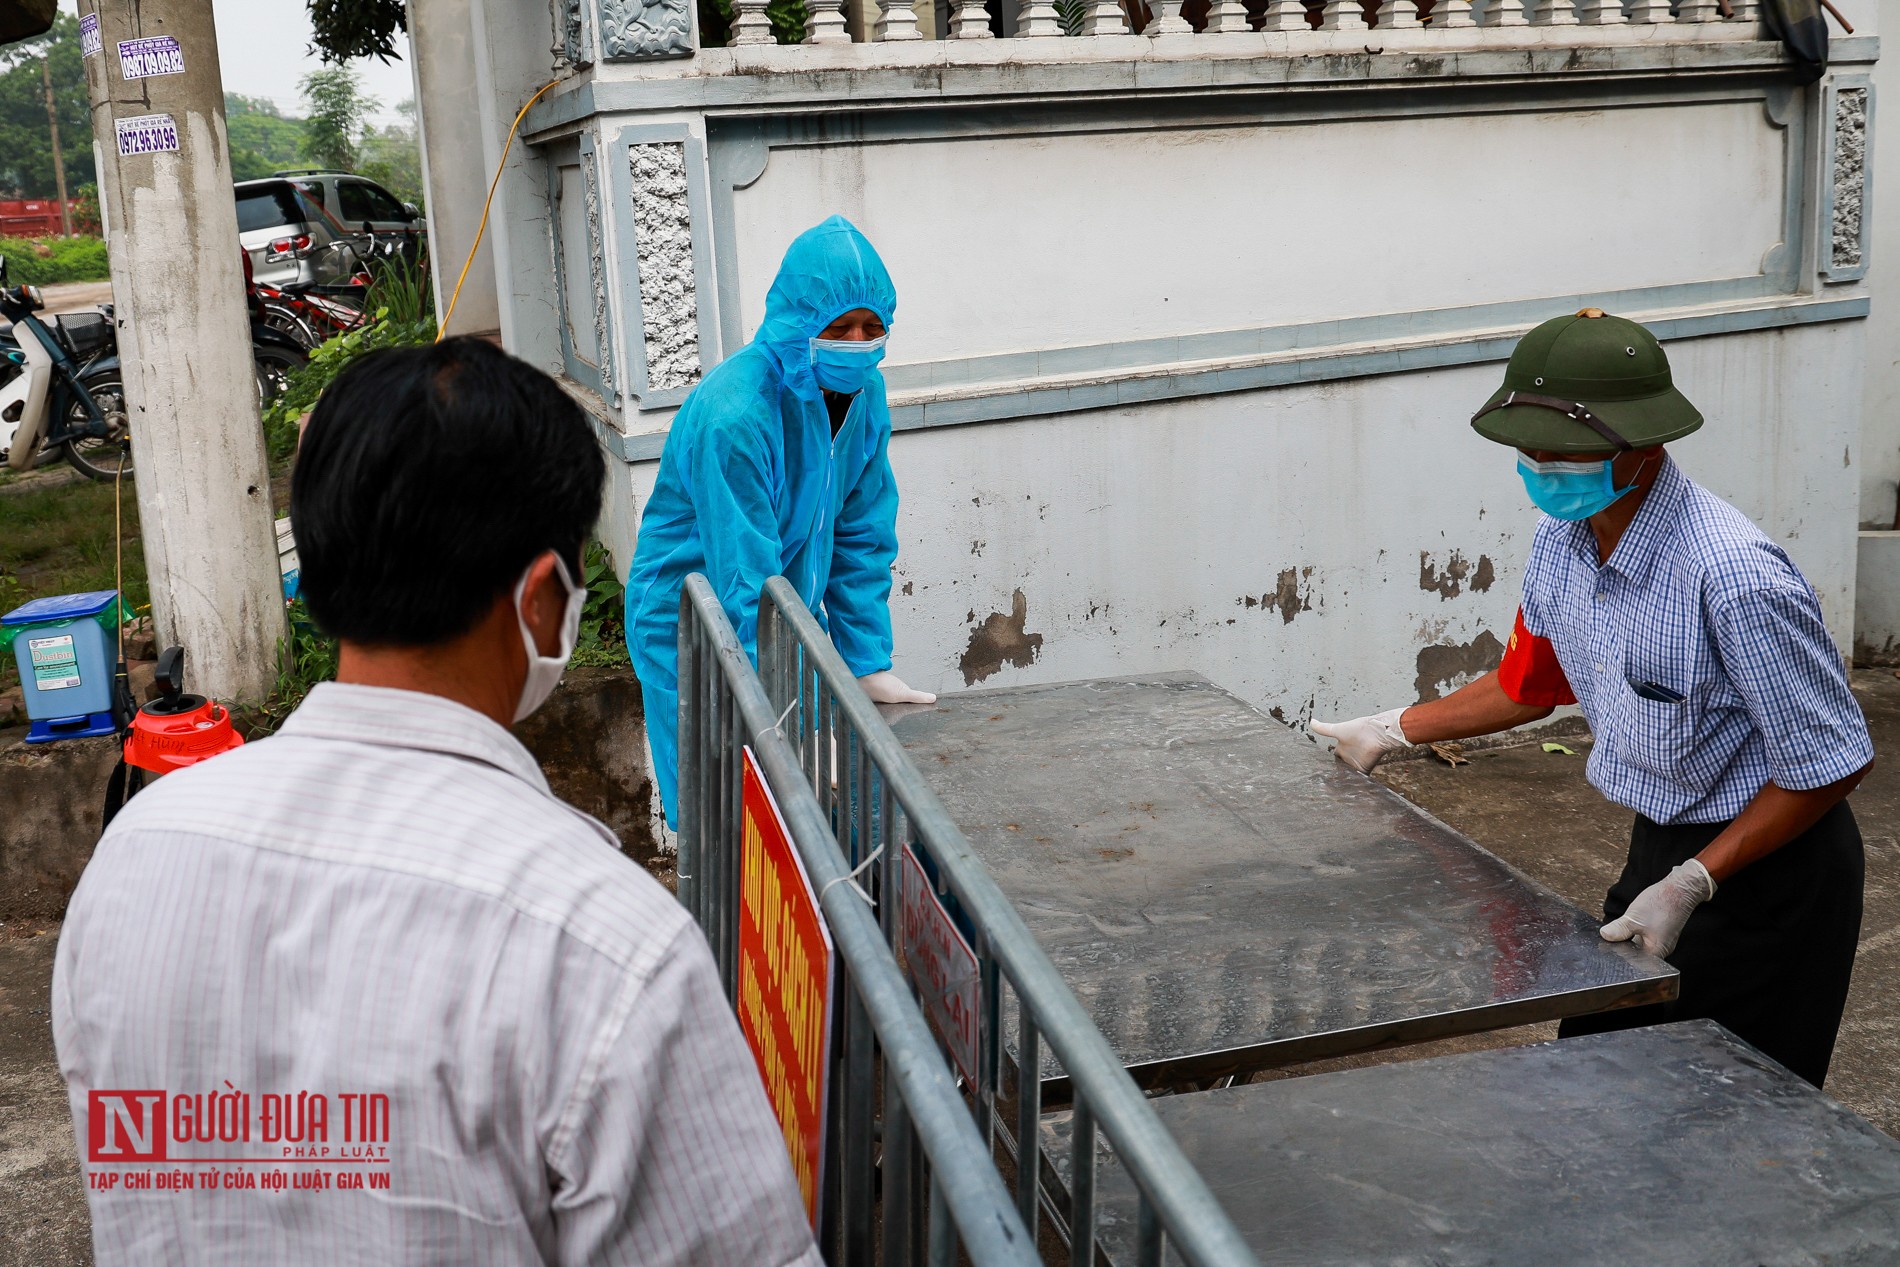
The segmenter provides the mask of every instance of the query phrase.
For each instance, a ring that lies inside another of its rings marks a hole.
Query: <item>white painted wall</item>
[[[1042,636],[1033,661],[982,678],[991,687],[1167,669],[1195,669],[1290,722],[1407,704],[1458,685],[1500,651],[1516,605],[1524,554],[1535,519],[1507,451],[1475,436],[1466,418],[1497,384],[1502,366],[1486,365],[1258,391],[1122,409],[898,434],[891,450],[903,492],[895,614],[898,673],[923,689],[958,690],[974,685],[961,666],[985,623],[1010,624],[1016,592],[1023,593],[1022,633]],[[1855,459],[1864,335],[1859,321],[1675,342],[1668,347],[1679,385],[1708,415],[1705,428],[1671,448],[1690,476],[1736,504],[1784,544],[1820,594],[1831,631],[1845,647],[1852,629],[1856,528],[1839,504]],[[655,463],[632,465],[609,517],[620,550],[652,484]]]
[[[547,202],[548,173],[595,146],[603,181],[623,181],[629,137],[686,136],[709,152],[691,239],[711,289],[698,297],[702,325],[728,313],[749,337],[786,243],[829,213],[849,215],[881,249],[900,291],[889,373],[905,426],[892,446],[905,492],[896,612],[901,674],[939,690],[1173,668],[1195,668],[1289,718],[1402,704],[1453,686],[1493,659],[1508,628],[1532,517],[1507,453],[1474,437],[1466,420],[1497,383],[1508,342],[1534,321],[1596,301],[1667,326],[1681,385],[1711,421],[1677,448],[1687,469],[1782,540],[1818,588],[1836,639],[1849,646],[1863,484],[1900,479],[1900,420],[1873,462],[1862,461],[1862,398],[1891,389],[1863,376],[1870,329],[1856,307],[1880,282],[1824,284],[1815,271],[1812,183],[1831,169],[1809,93],[1781,89],[1775,50],[1740,30],[1657,27],[1474,30],[1467,50],[1441,60],[1376,51],[1355,35],[1337,60],[1295,56],[1294,36],[1170,42],[1015,41],[705,52],[691,60],[598,66],[531,119],[496,206],[494,271],[507,346],[557,371],[563,316],[586,345],[584,271],[570,254],[564,314],[552,238],[584,240],[572,170],[560,211]],[[649,455],[667,416],[637,380],[639,281],[623,188],[600,199],[621,408],[598,401],[609,442]],[[495,154],[514,110],[550,71],[546,43],[507,33],[542,20],[532,0],[468,0],[483,148]],[[624,571],[656,462],[617,467],[602,529]],[[1021,592],[1025,664],[985,666]],[[1866,70],[1872,42],[1839,45],[1841,74]],[[1870,30],[1874,0],[1852,0],[1851,17]],[[1404,97],[1360,91],[1413,78]],[[1070,92],[1086,107],[1048,112]]]
[[[777,263],[794,235],[832,213],[845,214],[875,242],[898,284],[901,340],[892,344],[892,364],[1168,337],[1177,335],[1754,276],[1782,236],[1783,133],[1754,101],[1713,100],[1608,111],[1570,109],[1340,120],[990,136],[971,134],[901,143],[813,146],[775,151],[762,177],[734,197],[739,311],[747,338],[758,326]],[[947,227],[991,223],[997,206],[1009,207],[1008,226],[967,237],[961,266],[951,266]]]

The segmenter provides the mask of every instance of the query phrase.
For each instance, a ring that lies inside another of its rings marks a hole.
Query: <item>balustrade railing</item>
[[[991,39],[1006,31],[1012,38],[1093,37],[1137,33],[1149,36],[1198,36],[1309,31],[1420,30],[1432,32],[1458,28],[1550,27],[1675,24],[1732,27],[1760,22],[1759,0],[1309,0],[1001,0],[1010,22],[998,22],[982,0],[874,0],[875,13],[865,37],[868,42],[919,40],[936,21],[940,4],[945,14],[944,39]],[[809,0],[804,44],[838,44],[852,41],[846,11],[860,0]],[[774,42],[764,0],[734,0],[733,46]]]

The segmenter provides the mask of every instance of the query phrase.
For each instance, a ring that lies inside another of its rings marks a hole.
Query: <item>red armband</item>
[[[1575,703],[1575,697],[1550,640],[1529,633],[1520,609],[1516,617],[1513,631],[1498,669],[1499,683],[1505,694],[1516,703],[1539,707],[1552,707]]]

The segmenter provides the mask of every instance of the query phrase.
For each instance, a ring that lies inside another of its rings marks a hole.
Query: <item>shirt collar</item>
[[[1571,542],[1574,552],[1592,568],[1609,568],[1630,581],[1640,583],[1653,567],[1673,529],[1688,480],[1666,452],[1662,456],[1662,465],[1641,506],[1620,539],[1607,562],[1599,563],[1596,539],[1587,520],[1576,521],[1571,527]]]
[[[384,687],[328,682],[317,685],[279,729],[280,734],[435,752],[481,762],[515,776],[543,794],[552,795],[537,761],[514,736],[483,714],[439,695]]]

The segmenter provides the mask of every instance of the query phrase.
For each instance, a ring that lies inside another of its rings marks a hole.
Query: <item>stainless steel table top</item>
[[[1425,1264],[1435,1267],[1535,1267],[1542,1264],[1870,1265],[1900,1263],[1900,1144],[1711,1023],[1696,1021],[1522,1047],[1430,1059],[1157,1099],[1153,1105],[1266,1267]],[[1134,1262],[1135,1195],[1124,1171],[1103,1152],[1098,1161],[1097,1235],[1111,1262]],[[1070,1115],[1044,1120],[1043,1143],[1061,1192],[1068,1183]]]
[[[897,714],[892,727],[1110,1043],[1145,1085],[1158,1085],[1675,997],[1675,969],[1626,945],[1602,942],[1596,919],[1545,890],[1382,786],[1334,761],[1326,751],[1196,675],[1172,674],[945,696],[936,707]],[[1059,1103],[1065,1088],[1055,1078],[1048,1092]]]

